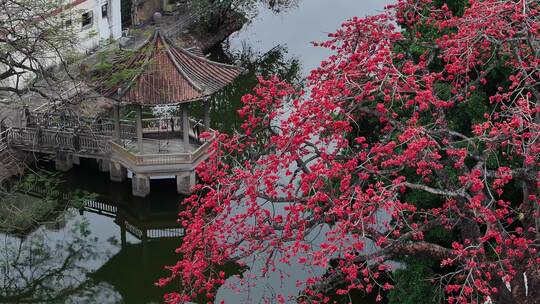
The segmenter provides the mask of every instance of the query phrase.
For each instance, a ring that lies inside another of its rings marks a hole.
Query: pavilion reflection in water
[[[183,230],[177,222],[178,215],[183,197],[177,194],[172,185],[175,182],[169,179],[151,180],[154,191],[144,198],[132,197],[129,183],[114,184],[108,182],[106,173],[99,171],[95,163],[89,160],[82,160],[81,165],[68,172],[66,183],[62,186],[68,189],[79,189],[92,193],[99,192],[99,197],[84,202],[84,206],[79,212],[91,221],[94,228],[96,221],[100,223],[109,218],[114,223],[112,231],[108,231],[108,235],[113,235],[119,246],[119,251],[106,260],[97,270],[88,275],[96,284],[105,283],[113,286],[115,291],[121,295],[123,303],[161,303],[164,293],[172,290],[159,288],[153,285],[158,279],[168,274],[163,266],[174,264],[178,257],[174,251],[182,242]]]

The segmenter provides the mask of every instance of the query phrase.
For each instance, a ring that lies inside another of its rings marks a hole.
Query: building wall
[[[65,26],[71,27],[75,33],[78,33],[80,44],[72,51],[84,54],[90,52],[109,39],[115,40],[121,37],[122,33],[121,16],[121,0],[59,0],[57,2],[65,7],[54,10],[52,18],[60,18]],[[58,63],[59,61],[55,54],[42,53],[40,61],[45,66],[52,66]],[[16,77],[0,80],[0,85],[13,87],[17,85]],[[86,26],[82,27],[82,15],[91,11],[92,19],[91,23]],[[25,87],[24,82],[33,78],[31,72],[23,75],[23,83],[19,83],[19,87]],[[107,13],[104,17],[102,9],[103,4],[107,6]],[[8,68],[0,66],[0,73]],[[70,9],[65,9],[66,5],[71,5]],[[2,13],[0,11],[0,20]]]
[[[72,19],[72,26],[74,26],[76,30],[79,29],[79,37],[81,41],[79,52],[86,52],[96,48],[99,44],[104,42],[109,39],[115,40],[121,37],[122,33],[120,0],[95,0],[77,1],[77,0],[72,3],[76,5],[68,13]],[[92,17],[92,23],[84,27],[82,25],[82,15],[91,11]],[[102,13],[102,7],[107,6],[107,13],[105,17]]]

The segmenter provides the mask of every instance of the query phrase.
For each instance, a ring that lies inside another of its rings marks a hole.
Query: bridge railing
[[[6,130],[1,132],[0,133],[0,152],[1,152],[7,149],[8,145],[7,137],[9,132],[9,129]]]
[[[26,149],[37,150],[59,150],[94,155],[107,155],[111,153],[110,137],[84,133],[80,134],[66,131],[35,128],[11,128],[8,132],[7,138],[10,145],[21,147]]]
[[[112,216],[116,216],[116,215],[118,208],[116,205],[110,203],[106,203],[101,201],[95,200],[90,200],[86,199],[88,200],[84,200],[84,207],[87,211],[88,210]]]
[[[148,238],[151,239],[169,238],[180,237],[184,236],[184,229],[180,227],[176,227],[172,228],[168,228],[152,229],[148,229],[146,232]]]
[[[29,127],[38,125],[52,127],[73,128],[77,128],[82,126],[101,125],[109,123],[106,119],[105,121],[97,119],[97,120],[92,118],[73,115],[67,115],[59,113],[51,113],[43,112],[41,113],[32,113],[27,116],[27,125]]]
[[[107,118],[95,118],[73,115],[68,115],[57,113],[36,112],[27,114],[26,127],[33,128],[39,127],[48,129],[69,130],[76,130],[79,132],[92,133],[105,136],[111,136],[114,134],[115,124],[113,119]],[[181,131],[182,127],[182,119],[179,117],[166,117],[164,118],[146,118],[142,120],[143,132],[162,132]],[[136,137],[136,122],[132,120],[120,120],[120,133],[121,137],[126,139]],[[189,125],[191,129],[202,125],[200,121],[189,119]]]
[[[110,154],[112,150],[111,151],[110,137],[104,136],[98,136],[91,134],[83,134],[78,137],[80,145],[79,151],[84,151],[85,153],[98,154],[106,154],[106,155]]]
[[[27,187],[26,186],[24,190],[18,189],[17,191],[21,193],[31,195],[38,198],[50,198],[54,197],[63,200],[67,200],[71,199],[71,195],[70,193],[62,192],[54,188],[49,188],[45,187],[40,183],[33,183],[31,186]]]

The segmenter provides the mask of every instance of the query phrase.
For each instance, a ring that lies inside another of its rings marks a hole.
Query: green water
[[[160,303],[165,292],[173,290],[175,285],[163,290],[152,284],[167,273],[162,266],[173,264],[178,258],[174,251],[181,241],[176,221],[182,196],[176,194],[175,181],[171,179],[151,180],[152,195],[143,199],[131,197],[130,179],[121,184],[109,182],[108,173],[99,172],[95,161],[82,159],[80,165],[64,175],[62,188],[66,191],[76,189],[97,194],[94,208],[71,209],[56,221],[38,227],[30,234],[24,237],[0,234],[0,303],[21,303],[25,302],[44,303]],[[236,113],[240,105],[240,97],[256,86],[256,75],[276,75],[297,84],[327,55],[327,51],[315,49],[310,45],[311,41],[325,39],[327,33],[335,30],[343,19],[357,15],[361,16],[381,10],[388,1],[332,0],[293,0],[289,6],[271,10],[264,6],[259,7],[259,14],[238,33],[211,51],[210,57],[216,61],[241,63],[248,70],[235,83],[212,97],[211,117],[213,128],[230,133],[241,123]],[[294,295],[295,286],[283,286],[275,279],[271,277],[248,295],[235,293],[224,287],[219,290],[218,299],[230,303],[257,303],[262,295],[268,295],[268,289]],[[226,269],[227,275],[239,274],[240,270],[232,265]],[[292,269],[293,277],[302,279],[302,274]],[[202,112],[199,105],[193,105],[195,114]],[[41,164],[46,169],[52,170],[51,164]],[[234,284],[235,279],[230,276],[229,283]],[[373,303],[366,299],[357,303]]]

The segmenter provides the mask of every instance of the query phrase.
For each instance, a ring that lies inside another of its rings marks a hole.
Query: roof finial
[[[157,27],[158,29],[161,24],[162,18],[162,14],[159,12],[155,12],[153,15],[153,20],[156,27]]]

